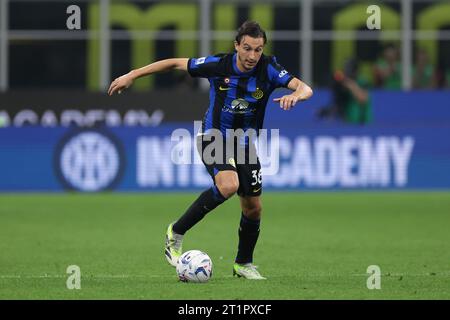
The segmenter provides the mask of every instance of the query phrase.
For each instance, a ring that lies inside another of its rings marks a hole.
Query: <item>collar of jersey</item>
[[[233,57],[233,61],[232,63],[234,71],[239,75],[246,75],[250,74],[255,70],[256,66],[251,69],[250,71],[244,72],[240,71],[237,66],[237,53],[234,53]]]

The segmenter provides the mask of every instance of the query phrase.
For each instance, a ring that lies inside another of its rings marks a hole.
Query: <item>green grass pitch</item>
[[[360,192],[312,193],[277,193],[265,192],[263,196],[263,217],[260,237],[255,253],[255,262],[267,281],[250,281],[232,277],[232,265],[237,246],[237,229],[240,216],[239,201],[234,197],[211,213],[186,235],[183,250],[199,249],[208,253],[213,261],[213,278],[206,284],[181,283],[177,280],[175,269],[168,265],[163,254],[165,231],[168,224],[177,218],[196,197],[197,193],[101,194],[86,195],[74,194],[0,194],[0,299],[450,299],[450,193],[442,192],[380,193]],[[68,290],[66,286],[68,265],[78,265],[81,269],[81,290]],[[369,290],[366,285],[368,265],[378,265],[381,269],[381,290]]]

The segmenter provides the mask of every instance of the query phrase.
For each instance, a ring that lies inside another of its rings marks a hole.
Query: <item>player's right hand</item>
[[[125,74],[115,79],[111,84],[108,90],[108,93],[111,97],[116,91],[120,94],[122,90],[126,89],[131,86],[133,82],[133,77],[129,74]]]

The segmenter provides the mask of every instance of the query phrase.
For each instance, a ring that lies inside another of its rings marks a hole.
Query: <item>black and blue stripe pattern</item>
[[[188,64],[188,71],[191,76],[208,78],[210,85],[209,106],[203,120],[203,133],[213,128],[219,129],[225,137],[227,129],[241,129],[246,130],[251,128],[257,130],[262,128],[265,110],[269,97],[274,90],[279,87],[287,87],[293,76],[277,63],[276,58],[262,55],[260,60],[256,66],[248,72],[242,72],[237,68],[236,53],[233,54],[224,54],[199,58],[190,58]]]

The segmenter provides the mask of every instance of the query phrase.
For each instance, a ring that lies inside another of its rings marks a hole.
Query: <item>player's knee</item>
[[[261,220],[262,208],[260,204],[256,204],[256,205],[250,207],[244,208],[243,212],[246,217],[252,220]]]
[[[236,181],[231,180],[229,181],[223,182],[219,184],[217,184],[217,188],[218,188],[223,197],[227,198],[227,199],[233,196],[237,191],[239,187],[239,183]]]

